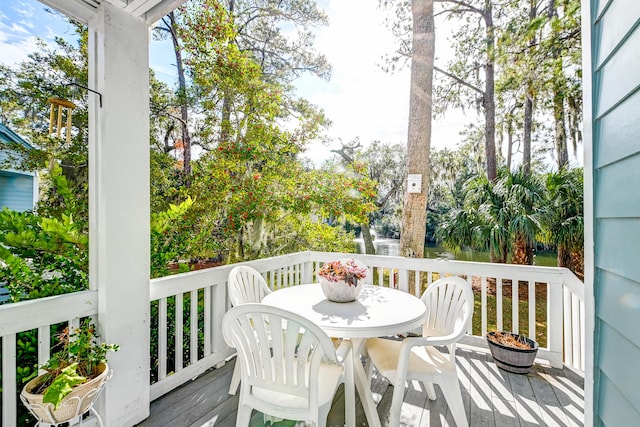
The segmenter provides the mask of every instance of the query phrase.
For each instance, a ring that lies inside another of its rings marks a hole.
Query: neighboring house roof
[[[33,149],[35,147],[6,126],[0,122],[0,142],[11,142],[19,144],[27,148]]]
[[[19,135],[10,129],[4,124],[0,123],[0,143],[15,143],[25,147],[30,150],[36,147],[30,143],[23,138]],[[8,168],[8,169],[0,167],[0,175],[34,175],[35,171],[19,171],[14,169]],[[0,145],[0,163],[7,157],[6,151],[3,151]]]

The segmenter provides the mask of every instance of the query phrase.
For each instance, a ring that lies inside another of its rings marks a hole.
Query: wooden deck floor
[[[492,361],[491,355],[481,350],[467,347],[457,349],[459,376],[468,419],[471,426],[582,426],[584,422],[584,382],[582,377],[568,370],[554,369],[536,364],[528,375],[511,374],[498,369]],[[221,368],[209,371],[193,381],[152,402],[150,418],[138,425],[142,427],[235,426],[235,421],[238,398],[227,393],[234,365],[233,361]],[[455,426],[445,401],[437,386],[438,400],[429,401],[421,383],[414,383],[407,389],[402,410],[402,426]],[[372,388],[379,413],[384,426],[388,415],[393,389],[384,379],[373,377]],[[344,422],[344,401],[341,388],[336,395],[328,420],[327,426],[342,426]],[[367,425],[361,405],[357,402],[357,424],[362,427]],[[263,426],[261,414],[254,413],[252,426]]]

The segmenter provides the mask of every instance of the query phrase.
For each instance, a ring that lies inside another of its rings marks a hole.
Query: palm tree
[[[558,253],[558,266],[570,268],[581,279],[584,275],[584,254],[583,247],[584,241],[583,172],[582,168],[562,168],[557,172],[548,174],[546,179],[547,199],[541,215],[543,230],[542,237],[544,241],[556,245]]]
[[[474,246],[479,249],[490,250],[490,262],[506,263],[511,243],[510,239],[509,222],[510,216],[509,207],[503,191],[496,191],[500,179],[494,183],[486,177],[481,175],[469,181],[465,202],[467,209],[477,209],[479,221],[474,228]],[[498,179],[505,172],[498,173]]]
[[[449,218],[444,221],[438,231],[438,240],[448,249],[457,252],[465,246],[480,250],[489,250],[491,262],[506,263],[509,247],[509,237],[507,204],[501,194],[496,193],[495,188],[496,184],[492,182],[484,175],[478,174],[467,181],[464,186],[464,206],[460,209],[452,210],[449,214]]]
[[[512,251],[512,263],[532,265],[536,234],[540,232],[538,209],[543,199],[544,188],[538,178],[519,171],[513,174],[506,169],[500,169],[496,182],[491,182],[486,176],[478,175],[467,181],[465,187],[464,208],[452,210],[448,219],[443,222],[438,234],[439,241],[450,250],[457,251],[466,246],[489,251],[491,262],[506,263],[509,255]]]
[[[523,168],[514,173],[502,173],[496,185],[496,191],[502,194],[508,206],[509,217],[509,228],[513,243],[513,250],[511,262],[515,264],[532,265],[536,236],[540,231],[539,215],[538,213],[544,197],[544,188],[540,180],[537,176],[527,173]]]

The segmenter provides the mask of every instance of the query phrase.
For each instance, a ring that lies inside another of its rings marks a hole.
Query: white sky
[[[376,0],[327,0],[325,10],[329,17],[329,26],[321,28],[316,32],[316,44],[318,51],[324,53],[332,66],[332,76],[329,82],[313,77],[306,77],[298,83],[299,94],[323,109],[333,124],[327,135],[336,142],[327,147],[316,143],[306,153],[317,164],[331,155],[330,149],[340,147],[339,138],[346,142],[358,137],[363,145],[378,140],[389,143],[406,143],[408,118],[410,72],[408,68],[394,74],[385,73],[380,67],[384,55],[392,53],[395,48],[394,38],[384,24],[385,12],[378,9]],[[438,148],[448,147],[455,148],[459,139],[459,133],[470,119],[459,112],[453,112],[433,122],[432,146]],[[442,41],[440,48],[436,48],[437,56],[446,51],[446,36],[438,39]]]

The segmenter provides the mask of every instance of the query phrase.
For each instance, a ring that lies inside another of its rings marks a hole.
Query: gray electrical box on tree
[[[421,193],[421,187],[422,175],[420,174],[409,174],[408,177],[408,182],[407,189],[408,193]]]

